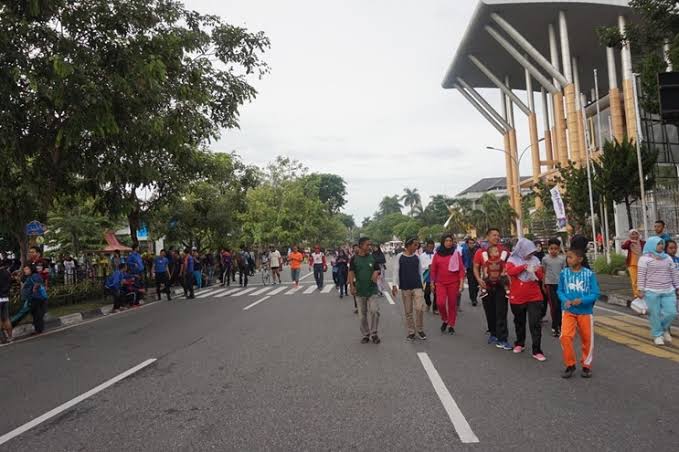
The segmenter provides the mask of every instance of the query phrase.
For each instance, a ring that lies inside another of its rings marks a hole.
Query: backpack
[[[40,300],[45,301],[48,299],[48,295],[45,286],[41,284],[39,287],[39,288],[35,297]]]

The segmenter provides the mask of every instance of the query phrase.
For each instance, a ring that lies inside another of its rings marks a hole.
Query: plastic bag
[[[641,315],[645,315],[648,311],[648,307],[644,299],[636,298],[631,302],[630,308],[636,312]]]

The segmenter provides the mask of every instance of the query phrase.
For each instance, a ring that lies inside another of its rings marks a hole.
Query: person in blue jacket
[[[577,331],[581,338],[582,348],[582,354],[581,358],[582,370],[581,376],[586,379],[592,376],[593,340],[594,328],[593,319],[593,311],[594,305],[600,294],[599,284],[593,271],[583,266],[584,251],[580,249],[570,249],[567,254],[567,267],[561,271],[557,293],[562,309],[562,324],[560,340],[563,353],[563,358],[566,368],[562,374],[562,378],[570,378],[576,370],[576,355],[573,343]]]
[[[138,245],[134,244],[136,245],[132,245],[132,251],[129,255],[126,262],[129,272],[134,275],[139,275],[143,274],[145,267],[141,256],[138,251]]]
[[[120,311],[123,306],[124,300],[124,295],[122,291],[123,286],[123,282],[126,277],[125,273],[127,269],[126,264],[120,264],[107,279],[105,287],[111,294],[113,297],[114,303],[112,313]]]

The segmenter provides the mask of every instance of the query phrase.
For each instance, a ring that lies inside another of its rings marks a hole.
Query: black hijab
[[[440,245],[437,251],[438,254],[442,256],[447,256],[451,255],[455,252],[456,248],[455,239],[452,234],[446,234],[441,237]],[[453,242],[453,246],[449,249],[445,248],[444,243],[447,238],[451,238]]]

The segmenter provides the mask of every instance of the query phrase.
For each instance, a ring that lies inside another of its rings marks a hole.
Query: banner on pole
[[[561,229],[565,228],[567,224],[567,219],[564,204],[560,193],[558,187],[554,186],[550,191],[554,209],[555,211],[558,227]]]

